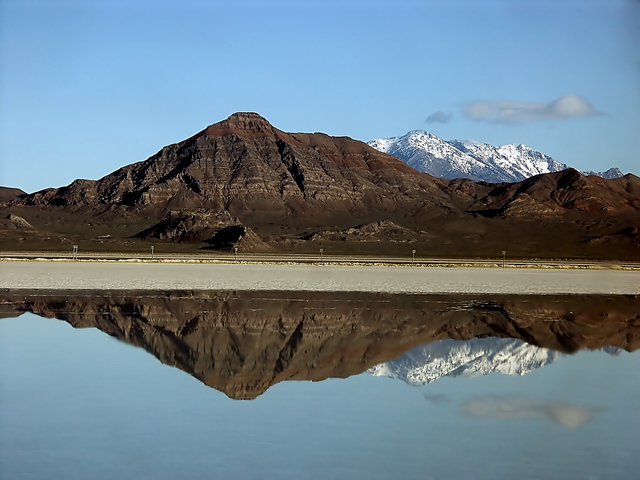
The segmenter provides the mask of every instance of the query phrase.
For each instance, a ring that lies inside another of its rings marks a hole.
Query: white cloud
[[[547,103],[537,102],[502,101],[492,101],[478,100],[466,102],[463,106],[462,113],[471,119],[493,123],[519,123],[531,121],[551,120],[600,114],[585,98],[572,94],[568,94]]]

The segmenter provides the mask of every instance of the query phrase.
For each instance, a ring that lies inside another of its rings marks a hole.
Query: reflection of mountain
[[[175,366],[233,398],[248,399],[257,397],[274,384],[287,380],[321,380],[331,377],[347,377],[392,360],[420,345],[443,339],[463,340],[488,337],[515,338],[534,345],[566,352],[587,348],[601,348],[608,345],[635,351],[640,345],[640,297],[565,296],[494,296],[480,300],[475,296],[363,294],[359,293],[314,293],[290,292],[284,300],[281,292],[190,292],[163,294],[108,292],[48,295],[9,292],[0,296],[0,317],[27,311],[46,317],[62,319],[77,328],[94,327],[125,342],[142,347],[166,364]]]
[[[442,377],[470,377],[495,373],[521,376],[551,363],[564,356],[562,352],[529,344],[520,339],[512,338],[477,338],[465,341],[449,340],[441,340],[414,348],[394,360],[372,367],[368,372],[375,376],[382,376],[399,379],[411,385],[426,385]],[[621,352],[619,347],[608,346],[601,349],[612,355],[616,356]]]
[[[495,372],[510,375],[523,375],[531,371],[551,363],[565,354],[560,352],[531,345],[517,339],[491,338],[483,338],[464,341],[443,340],[414,348],[398,358],[372,368],[368,371],[376,376],[384,376],[400,379],[411,385],[425,385],[445,376],[455,377],[484,375]]]

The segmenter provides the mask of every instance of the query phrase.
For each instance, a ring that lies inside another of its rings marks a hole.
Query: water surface
[[[285,478],[630,478],[638,469],[640,384],[637,348],[637,298],[508,297],[502,298],[297,295],[282,298],[238,292],[187,292],[182,295],[116,295],[112,293],[71,296],[21,296],[4,299],[0,324],[0,473],[2,478]]]

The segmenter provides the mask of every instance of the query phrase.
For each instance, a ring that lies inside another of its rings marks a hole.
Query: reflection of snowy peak
[[[368,144],[378,150],[396,156],[412,167],[435,176],[448,179],[465,178],[490,182],[517,182],[535,175],[564,170],[570,167],[524,145],[505,145],[498,147],[472,140],[458,141],[460,140],[445,141],[426,131],[416,130],[399,137],[372,140]],[[623,175],[616,167],[603,172],[586,171],[582,173],[589,175],[593,174],[606,178],[617,178]]]
[[[425,385],[445,376],[477,376],[496,372],[508,375],[523,375],[563,357],[563,353],[534,346],[517,339],[483,338],[466,341],[442,340],[412,349],[397,359],[379,365],[368,370],[373,375],[400,379],[411,385]]]

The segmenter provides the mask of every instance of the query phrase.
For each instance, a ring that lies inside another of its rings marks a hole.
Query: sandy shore
[[[640,273],[633,271],[605,270],[506,269],[494,268],[439,268],[355,266],[296,265],[216,264],[71,262],[2,261],[0,265],[0,289],[71,290],[87,289],[96,290],[225,290],[348,291],[406,293],[494,293],[517,294],[640,294]]]

